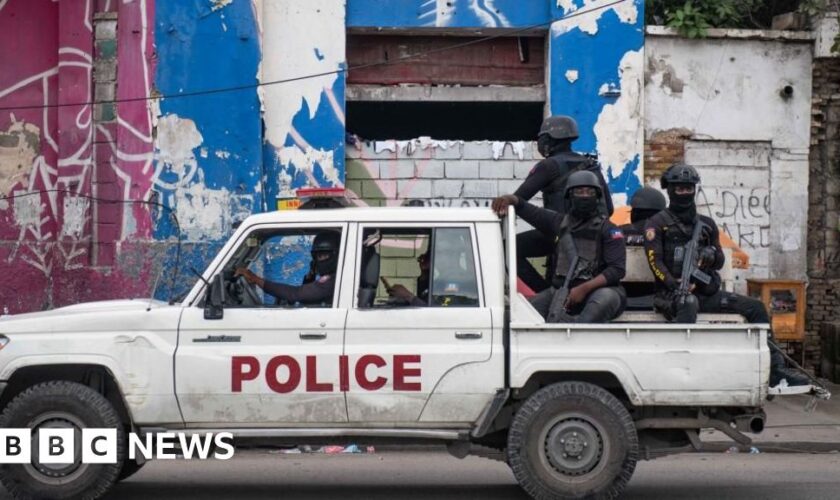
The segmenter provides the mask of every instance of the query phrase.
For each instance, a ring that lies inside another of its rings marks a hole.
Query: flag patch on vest
[[[616,228],[610,230],[610,235],[611,239],[623,239],[624,237],[623,233],[620,229]]]

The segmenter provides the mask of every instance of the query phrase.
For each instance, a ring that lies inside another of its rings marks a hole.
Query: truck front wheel
[[[94,499],[102,496],[117,481],[125,455],[125,437],[122,423],[110,402],[98,392],[82,384],[65,381],[51,381],[32,386],[14,398],[0,416],[0,428],[29,428],[32,434],[30,463],[0,465],[0,481],[14,498],[79,498]],[[86,428],[115,428],[117,432],[117,450],[115,463],[99,464],[82,463],[81,456],[82,440],[81,431]],[[74,454],[71,463],[43,463],[39,460],[38,431],[47,429],[68,429],[73,431]]]
[[[613,499],[619,497],[633,473],[638,458],[638,438],[633,421],[628,411],[616,397],[600,387],[585,382],[562,382],[545,387],[531,396],[517,412],[509,430],[507,452],[509,465],[522,488],[535,499],[577,499],[586,498]]]

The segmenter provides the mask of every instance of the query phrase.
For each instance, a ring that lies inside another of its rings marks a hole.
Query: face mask
[[[594,216],[597,212],[599,199],[595,196],[591,197],[577,197],[571,196],[571,208],[570,213],[576,218],[585,220]]]
[[[538,137],[537,143],[537,147],[538,151],[542,156],[546,158],[550,156],[553,144],[552,138],[547,134],[543,134]]]
[[[331,275],[335,272],[337,265],[337,259],[335,253],[330,253],[328,258],[324,260],[318,260],[316,256],[313,253],[312,257],[314,260],[315,265],[315,269],[318,275],[323,276]]]
[[[685,222],[690,222],[696,217],[695,194],[697,193],[683,194],[676,194],[675,187],[669,186],[668,190],[669,198],[669,208],[679,216],[679,218]]]

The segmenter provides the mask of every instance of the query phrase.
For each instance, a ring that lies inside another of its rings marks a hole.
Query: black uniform
[[[696,313],[684,309],[692,307],[690,300],[687,306],[678,304],[677,291],[683,264],[681,258],[685,245],[690,242],[695,223],[683,223],[671,209],[666,209],[647,220],[645,231],[645,251],[649,265],[656,279],[656,293],[655,308],[670,320],[678,319],[682,322],[696,322]],[[696,220],[705,224],[710,230],[701,236],[699,246],[713,249],[714,258],[701,269],[712,277],[711,282],[707,285],[697,283],[693,294],[697,297],[700,312],[742,312],[731,310],[724,311],[721,299],[727,296],[726,308],[731,309],[730,304],[746,305],[731,298],[734,294],[720,291],[721,280],[718,272],[724,265],[724,256],[719,240],[719,232],[715,223],[711,218],[701,215],[696,215]],[[767,319],[766,311],[760,318],[754,312],[755,307],[745,307],[743,315],[752,323],[754,318]],[[763,310],[763,305],[758,300],[742,297],[748,301],[754,301]]]
[[[649,310],[653,309],[654,299],[656,288],[656,284],[651,282],[626,282],[622,284],[627,296],[627,310]],[[642,247],[644,244],[644,227],[647,221],[641,220],[635,222],[622,225],[620,228],[624,234],[626,246]]]
[[[323,306],[328,307],[332,305],[335,283],[335,275],[328,275],[306,282],[300,286],[296,286],[278,283],[265,280],[263,287],[264,291],[278,299],[278,303],[285,301],[287,303],[314,306]]]
[[[562,214],[566,211],[564,201],[566,183],[569,176],[576,171],[585,170],[591,171],[598,176],[605,204],[603,208],[608,216],[613,213],[613,206],[607,185],[598,163],[591,158],[571,151],[561,151],[538,162],[514,194],[520,199],[529,200],[542,190],[544,207]],[[554,247],[554,236],[537,230],[533,230],[517,234],[518,262],[518,275],[534,292],[540,292],[549,286],[545,279],[529,262],[527,258],[542,257],[552,254]]]
[[[583,303],[577,305],[567,315],[559,311],[549,311],[554,293],[563,286],[566,274],[570,266],[569,257],[562,253],[558,244],[554,257],[555,266],[552,275],[552,286],[544,290],[531,299],[532,304],[546,319],[550,314],[565,317],[564,322],[596,323],[609,321],[620,315],[624,308],[625,295],[619,281],[624,277],[626,260],[624,238],[620,229],[609,221],[602,213],[586,221],[579,221],[575,218],[535,206],[520,199],[515,206],[518,215],[544,234],[550,235],[558,241],[567,231],[571,231],[580,260],[575,278],[570,284],[570,289],[601,274],[606,278],[607,285],[592,292]]]

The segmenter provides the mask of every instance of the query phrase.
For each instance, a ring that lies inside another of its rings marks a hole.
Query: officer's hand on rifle
[[[704,269],[713,266],[715,262],[716,258],[716,252],[714,248],[715,247],[707,246],[702,248],[699,252],[698,259],[698,268]]]
[[[578,286],[570,289],[567,297],[566,304],[565,303],[566,308],[570,308],[584,302],[588,294],[588,293],[583,286]]]
[[[506,194],[498,197],[493,200],[491,205],[492,209],[495,213],[501,217],[503,217],[507,214],[507,210],[509,206],[514,205],[518,202],[518,197],[514,195],[510,194]]]

